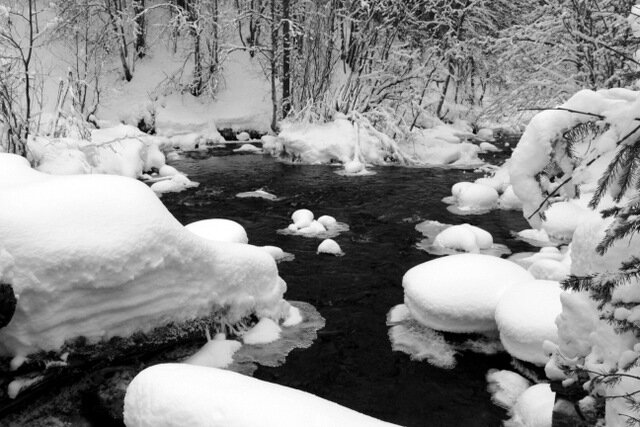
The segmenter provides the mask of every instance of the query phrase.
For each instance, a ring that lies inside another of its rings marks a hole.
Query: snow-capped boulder
[[[457,210],[465,212],[481,212],[490,210],[496,207],[499,199],[499,194],[494,188],[482,184],[470,183],[465,182],[456,184],[452,188],[453,202]]]
[[[238,223],[232,220],[215,218],[193,222],[184,227],[191,232],[203,238],[213,241],[221,242],[248,243],[248,237],[245,229]]]
[[[332,239],[326,239],[322,242],[321,242],[317,249],[317,254],[327,254],[339,256],[344,254],[339,244]]]
[[[177,323],[209,315],[220,309],[230,324],[251,314],[279,319],[289,306],[282,298],[286,287],[271,256],[261,249],[247,245],[213,242],[191,233],[177,221],[144,183],[128,178],[106,175],[51,176],[32,170],[26,160],[14,155],[0,154],[0,283],[11,283],[18,298],[15,315],[7,327],[0,329],[0,355],[23,356],[40,350],[57,351],[68,340],[82,336],[92,343],[115,336],[128,336],[138,331],[144,332],[171,322]]]
[[[409,270],[403,277],[403,285],[405,293],[405,302],[413,318],[425,326],[441,331],[458,332],[480,332],[496,330],[495,311],[498,302],[504,292],[516,283],[533,280],[530,273],[515,263],[495,257],[481,254],[459,254],[428,261]]]
[[[534,280],[516,284],[505,291],[499,300],[495,312],[495,317],[503,346],[510,354],[516,358],[542,366],[548,362],[548,355],[543,348],[543,342],[548,341],[558,343],[557,327],[555,321],[562,309],[560,301],[561,287],[557,281]]]
[[[440,232],[435,238],[434,245],[440,247],[473,253],[477,253],[482,249],[488,249],[492,247],[493,243],[493,239],[490,233],[478,227],[473,226],[469,224],[462,224],[449,227]]]
[[[308,393],[291,388],[266,382],[230,371],[183,364],[161,364],[146,369],[137,375],[127,389],[124,405],[124,421],[127,427],[176,427],[180,426],[201,427],[299,427],[303,425],[310,427],[345,426],[356,427],[381,427],[394,425],[370,417]]]
[[[550,385],[546,383],[541,383],[533,386],[524,391],[519,397],[510,412],[511,418],[506,423],[511,426],[536,427],[552,427],[552,417],[555,400],[555,393],[551,391]]]

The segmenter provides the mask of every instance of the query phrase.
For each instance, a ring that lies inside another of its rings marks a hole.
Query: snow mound
[[[89,139],[31,137],[28,142],[28,151],[32,162],[38,170],[51,174],[61,175],[76,174],[108,174],[126,176],[132,178],[139,178],[143,172],[161,168],[165,163],[165,157],[159,149],[162,139],[145,134],[133,126],[119,125],[111,128],[93,130]]]
[[[313,212],[307,209],[299,209],[294,212],[291,217],[293,223],[289,225],[286,229],[277,230],[278,234],[304,236],[302,237],[329,239],[337,236],[341,233],[349,230],[349,225],[336,221],[333,217],[325,215],[322,216],[316,221]]]
[[[345,255],[338,243],[331,239],[326,239],[321,242],[317,249],[317,254],[328,254],[338,256]]]
[[[493,243],[493,238],[491,234],[480,228],[467,224],[457,225],[453,226],[435,221],[428,220],[416,225],[416,230],[422,233],[426,238],[421,241],[417,244],[417,248],[434,255],[445,255],[456,254],[462,252],[477,253],[481,253],[489,255],[499,256],[510,253],[510,250],[504,245]]]
[[[265,344],[273,342],[279,339],[282,331],[279,325],[269,318],[262,318],[258,323],[249,330],[243,334],[242,339],[245,344]]]
[[[526,242],[533,246],[544,247],[550,246],[554,246],[554,244],[549,237],[548,233],[543,229],[526,229],[518,232],[514,233],[514,237],[519,240]]]
[[[233,361],[233,355],[240,349],[242,345],[239,341],[233,340],[227,340],[225,334],[216,334],[213,340],[209,340],[203,347],[190,357],[183,361],[183,363],[214,368],[227,368]]]
[[[275,138],[263,138],[265,152],[269,152],[274,156],[290,161],[312,164],[327,164],[338,161],[345,165],[345,174],[365,174],[364,165],[380,165],[395,163],[408,165],[445,166],[468,168],[476,167],[485,164],[478,156],[480,148],[472,143],[461,142],[461,138],[472,135],[462,130],[442,123],[430,129],[415,129],[409,136],[397,142],[375,129],[364,120],[356,124],[343,115],[338,114],[333,121],[321,124],[297,123],[283,123],[281,133]]]
[[[547,363],[549,356],[542,346],[545,341],[558,343],[558,334],[555,320],[562,310],[560,299],[561,290],[559,282],[554,281],[535,280],[516,284],[504,292],[496,307],[495,316],[502,343],[507,351],[515,358],[543,366]]]
[[[517,400],[531,385],[528,380],[515,372],[504,370],[497,370],[493,369],[487,372],[486,378],[488,385],[488,390],[491,395],[492,402],[497,405],[505,409],[510,410],[515,404]]]
[[[233,150],[233,152],[238,153],[258,154],[262,154],[262,149],[251,144],[243,144],[242,146]]]
[[[262,250],[248,245],[207,241],[186,230],[169,212],[149,188],[139,181],[111,175],[51,176],[30,169],[28,163],[14,155],[0,154],[0,255],[0,281],[11,283],[19,299],[13,319],[0,333],[0,355],[24,356],[39,350],[56,351],[68,340],[84,335],[91,344],[115,336],[128,336],[138,331],[144,332],[171,322],[177,323],[206,316],[219,309],[227,322],[234,323],[251,314],[278,319],[289,309],[282,297],[287,285],[280,279],[274,259]]]
[[[452,213],[464,215],[485,213],[497,207],[500,196],[494,188],[486,185],[467,182],[456,183],[452,188],[452,196],[446,197],[443,201],[452,205],[447,208]]]
[[[403,277],[403,285],[405,293],[405,302],[413,318],[425,326],[438,330],[453,332],[480,332],[497,330],[494,313],[499,299],[508,288],[517,283],[532,280],[532,275],[515,263],[495,257],[479,254],[460,254],[445,257],[423,263],[409,270]]]
[[[251,138],[249,133],[247,132],[241,132],[236,135],[236,139],[241,142],[245,142],[250,140]]]
[[[500,152],[501,150],[493,144],[492,144],[488,142],[483,142],[479,144],[479,146],[480,150],[485,153],[490,152]]]
[[[248,243],[248,237],[244,227],[234,221],[226,219],[208,219],[206,220],[196,221],[185,226],[186,229],[202,238],[213,241],[220,242]]]
[[[182,364],[161,364],[146,369],[137,375],[127,389],[124,405],[124,421],[127,427],[176,427],[180,426],[201,427],[256,427],[298,427],[302,425],[313,427],[323,427],[343,425],[356,427],[393,425],[370,417],[308,393],[223,370]]]
[[[504,423],[505,427],[551,427],[552,423],[552,416],[555,399],[555,393],[551,391],[549,384],[544,383],[534,385],[526,390],[521,394],[510,412],[511,418]]]
[[[247,192],[243,192],[236,194],[236,197],[241,198],[260,198],[271,201],[275,201],[279,199],[278,198],[277,196],[266,191],[262,189],[258,189],[258,190]]]
[[[542,222],[541,227],[545,230],[549,237],[564,242],[571,241],[573,234],[580,223],[593,213],[591,210],[573,201],[561,202],[555,203],[548,208],[545,213],[545,218]]]
[[[505,210],[522,210],[522,202],[515,193],[512,186],[510,184],[504,191],[501,195],[498,202],[498,208]]]
[[[166,179],[155,182],[151,185],[151,189],[159,196],[165,193],[174,192],[180,192],[185,190],[189,188],[194,188],[199,186],[199,183],[190,180],[184,175],[179,173],[170,177],[170,179]]]

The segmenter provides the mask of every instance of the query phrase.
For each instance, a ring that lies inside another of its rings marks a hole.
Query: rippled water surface
[[[506,414],[491,403],[486,389],[485,374],[489,368],[510,369],[510,358],[505,354],[490,356],[466,353],[459,357],[457,367],[451,370],[436,369],[425,362],[412,362],[406,354],[391,351],[385,316],[391,307],[403,301],[402,276],[411,267],[435,257],[415,248],[422,236],[414,228],[417,223],[427,219],[454,224],[469,222],[492,233],[496,242],[506,244],[513,252],[531,250],[529,246],[510,237],[509,231],[528,228],[519,211],[496,211],[480,216],[457,217],[448,212],[441,199],[450,194],[450,186],[459,181],[476,179],[480,174],[458,170],[379,167],[373,176],[347,177],[337,175],[334,167],[284,164],[259,155],[232,155],[228,152],[218,152],[211,156],[186,157],[171,164],[201,183],[199,188],[182,193],[165,195],[162,201],[183,224],[206,218],[228,218],[243,224],[253,245],[277,245],[296,256],[294,261],[279,264],[280,274],[288,284],[287,299],[305,301],[314,305],[326,319],[326,326],[313,346],[290,354],[285,365],[277,368],[259,368],[256,377],[307,391],[384,420],[408,426],[498,426]],[[277,230],[288,226],[292,211],[307,207],[318,216],[326,214],[350,225],[350,230],[335,238],[345,253],[344,257],[322,256],[315,254],[320,240],[278,234]],[[278,201],[234,197],[237,193],[255,190],[262,188],[282,198]]]

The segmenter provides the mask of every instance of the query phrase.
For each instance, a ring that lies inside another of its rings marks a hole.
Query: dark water
[[[495,242],[506,244],[515,252],[530,249],[526,244],[512,240],[508,231],[528,228],[519,211],[497,211],[481,216],[458,217],[451,214],[440,200],[450,194],[450,186],[459,181],[475,179],[480,174],[446,169],[375,168],[375,176],[345,177],[337,175],[331,166],[305,166],[285,164],[258,155],[231,155],[219,153],[212,157],[184,159],[171,163],[202,185],[185,193],[165,195],[162,201],[183,224],[207,218],[228,218],[243,224],[253,245],[277,245],[297,257],[294,261],[279,264],[280,274],[288,284],[287,299],[305,301],[314,305],[326,319],[326,326],[313,346],[290,354],[285,365],[277,368],[259,368],[256,377],[310,392],[356,410],[384,420],[408,426],[499,426],[506,413],[492,404],[486,389],[485,374],[490,368],[510,369],[510,358],[506,355],[488,356],[464,353],[453,370],[436,369],[425,362],[412,362],[405,353],[392,352],[385,323],[387,311],[403,301],[402,276],[410,268],[435,257],[414,248],[421,236],[414,228],[417,222],[428,219],[455,224],[468,222],[492,232]],[[349,225],[351,230],[335,238],[345,253],[344,257],[320,256],[315,253],[320,240],[276,234],[276,230],[288,226],[292,212],[300,208],[310,208],[317,216],[328,214]],[[261,187],[285,199],[274,202],[258,199],[238,199],[236,193],[255,190]]]

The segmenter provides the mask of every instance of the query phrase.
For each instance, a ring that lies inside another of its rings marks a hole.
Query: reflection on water
[[[510,230],[529,228],[518,211],[497,211],[472,217],[460,217],[450,214],[440,200],[450,193],[450,186],[459,181],[474,179],[481,175],[459,170],[377,167],[375,175],[352,177],[336,175],[332,166],[304,166],[279,163],[265,156],[224,155],[181,159],[171,164],[201,184],[199,188],[183,193],[165,195],[162,200],[183,224],[207,218],[225,217],[236,221],[245,227],[252,245],[276,245],[295,255],[295,261],[279,264],[280,274],[288,284],[287,299],[305,301],[313,305],[326,320],[326,327],[318,333],[319,337],[309,349],[292,351],[283,367],[259,367],[255,377],[304,390],[373,416],[407,426],[498,426],[505,412],[492,404],[486,389],[485,373],[492,368],[509,369],[510,358],[504,354],[488,355],[465,353],[457,358],[457,367],[451,370],[440,369],[423,362],[411,361],[406,354],[391,351],[385,317],[391,307],[403,302],[402,276],[410,268],[435,257],[415,248],[423,236],[414,228],[419,221],[434,220],[450,224],[470,223],[491,232],[496,243],[505,244],[514,252],[530,249],[528,245],[511,237]],[[301,208],[332,216],[349,225],[349,229],[335,238],[347,256],[329,257],[315,255],[320,240],[280,234],[276,231],[288,226],[292,212]],[[236,194],[260,189],[279,196],[277,201],[254,198],[236,198]]]

